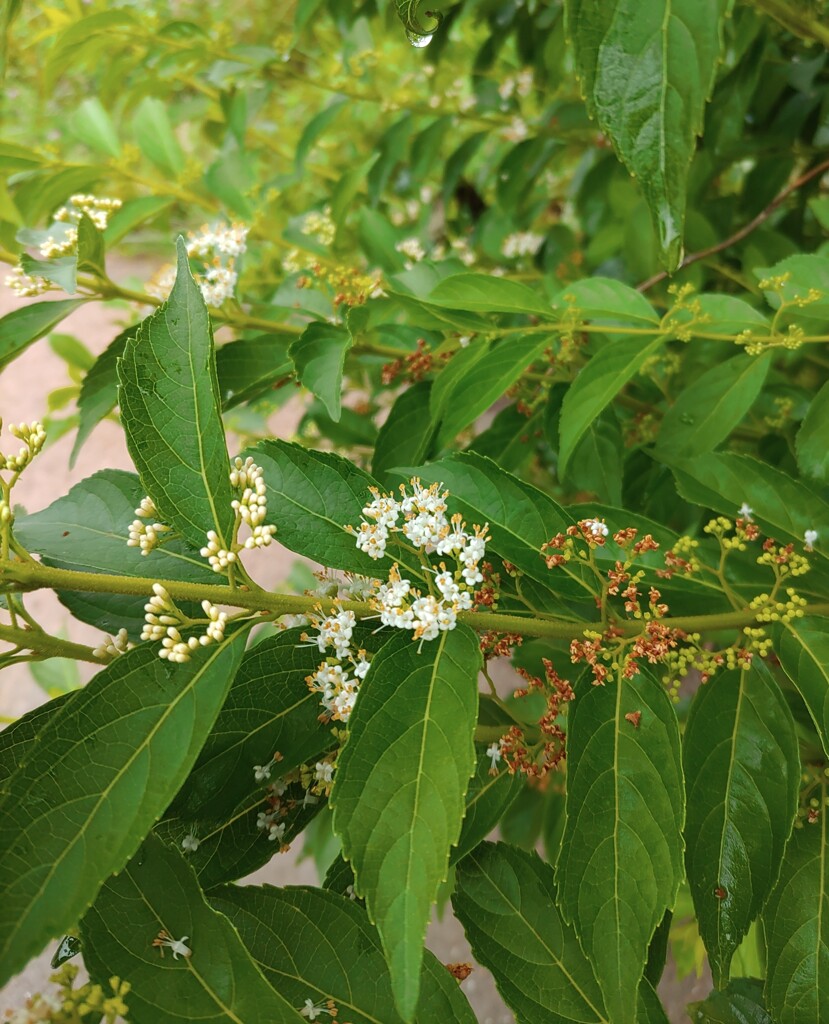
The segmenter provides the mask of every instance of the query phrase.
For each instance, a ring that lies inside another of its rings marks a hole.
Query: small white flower
[[[161,950],[161,956],[165,947],[171,949],[176,960],[181,956],[188,958],[192,955],[192,950],[185,944],[189,937],[185,935],[180,939],[174,939],[163,929],[153,941],[152,945]]]
[[[517,232],[507,236],[503,242],[501,252],[506,258],[516,258],[524,256],[532,256],[537,253],[544,241],[544,236],[531,232]]]
[[[195,852],[198,848],[200,844],[198,838],[192,833],[188,833],[183,839],[181,843],[182,849],[187,853]]]
[[[819,535],[818,531],[813,529],[807,529],[804,534],[805,550],[810,552],[814,550],[814,546],[818,539]]]
[[[255,782],[261,782],[269,779],[273,761],[265,765],[255,765],[254,768]]]
[[[586,520],[584,524],[593,537],[605,537],[609,535],[609,530],[606,524],[600,520]]]
[[[743,502],[738,511],[738,516],[751,523],[754,510],[745,502]]]
[[[395,249],[415,262],[419,262],[425,258],[426,253],[420,241],[415,237],[410,237],[396,244]]]
[[[315,780],[326,784],[331,783],[333,779],[334,769],[333,764],[326,762],[317,762],[315,766],[315,771],[314,776]]]
[[[490,770],[491,774],[497,771],[497,766],[502,759],[501,743],[499,742],[494,742],[486,749],[486,754],[490,759],[491,766]]]

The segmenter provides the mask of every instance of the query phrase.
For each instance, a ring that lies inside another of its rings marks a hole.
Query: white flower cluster
[[[318,631],[314,638],[302,633],[302,640],[317,647],[321,653],[333,651],[306,680],[310,690],[320,695],[320,700],[324,710],[321,719],[347,722],[353,710],[361,683],[371,666],[363,649],[354,650],[352,646],[353,631],[356,624],[356,617],[352,611],[336,610],[326,617],[311,620]]]
[[[0,469],[5,469],[17,473],[22,472],[42,449],[46,439],[46,432],[42,424],[38,420],[27,423],[11,424],[8,429],[11,434],[23,443],[16,454],[10,455],[0,454]],[[3,423],[0,419],[0,430]]]
[[[487,526],[474,528],[472,533],[467,532],[465,523],[459,513],[447,519],[446,492],[442,492],[440,483],[424,488],[416,477],[410,482],[411,494],[401,485],[400,498],[371,489],[373,500],[362,509],[364,519],[356,533],[356,546],[376,560],[384,556],[389,535],[400,532],[411,545],[426,552],[454,558],[456,565],[451,569],[440,561],[434,580],[436,593],[424,594],[413,586],[410,580],[401,577],[396,564],[390,571],[388,582],[380,585],[372,600],[384,625],[413,630],[415,640],[432,640],[441,632],[455,628],[458,612],[472,608],[476,585],[484,581],[480,566],[486,550]]]
[[[93,655],[101,659],[106,659],[111,660],[135,646],[129,641],[127,630],[123,628],[118,631],[114,638],[108,635],[106,635],[99,645],[93,649]]]
[[[405,267],[409,270],[414,263],[422,261],[426,256],[426,252],[422,244],[418,238],[414,237],[409,237],[397,243],[395,246],[396,251],[409,258]]]
[[[187,255],[202,262],[202,269],[194,271],[194,277],[199,286],[206,304],[214,308],[220,307],[225,301],[233,296],[238,279],[235,260],[246,251],[247,227],[237,222],[229,225],[203,226],[198,234],[189,234],[187,244]],[[166,264],[145,286],[147,293],[163,301],[168,298],[176,279],[176,267]]]
[[[142,555],[146,556],[157,547],[160,542],[160,535],[170,531],[170,527],[158,522],[147,524],[141,522],[142,518],[155,518],[159,515],[151,497],[145,496],[135,510],[135,515],[139,517],[130,524],[127,546],[140,547]]]
[[[28,274],[23,271],[22,267],[16,266],[4,277],[4,285],[9,288],[19,297],[30,297],[40,295],[52,288],[52,282],[45,278]]]
[[[526,232],[516,232],[506,237],[502,245],[501,253],[507,258],[516,258],[524,256],[532,256],[537,253],[544,241],[544,236],[530,231]]]
[[[73,254],[77,250],[78,226],[84,214],[91,219],[96,228],[102,231],[107,227],[111,214],[120,208],[122,204],[121,199],[101,198],[86,194],[76,194],[71,196],[66,205],[57,210],[53,218],[56,223],[66,225],[63,235],[58,238],[51,234],[40,244],[40,253],[43,258],[54,258]]]
[[[162,645],[159,654],[161,658],[176,663],[186,663],[195,649],[223,641],[227,620],[227,613],[223,612],[206,600],[202,602],[205,620],[190,620],[178,609],[164,586],[156,582],[153,586],[154,595],[145,606],[145,624],[141,634],[141,640],[161,641]],[[206,624],[205,633],[183,640],[179,629],[198,624]]]

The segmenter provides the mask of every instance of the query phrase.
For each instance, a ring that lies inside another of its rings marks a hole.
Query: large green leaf
[[[482,843],[458,864],[453,909],[463,925],[476,959],[493,972],[501,996],[525,1024],[568,1024],[572,1022],[595,1024],[609,1021],[592,966],[583,951],[573,928],[559,915],[552,870],[535,855],[503,844]]]
[[[403,465],[414,465],[424,460],[428,454],[435,428],[428,413],[432,382],[423,381],[404,390],[394,403],[388,417],[378,433],[372,461],[372,473],[382,480],[387,470]]]
[[[672,466],[680,496],[694,503],[733,517],[744,501],[753,509],[753,517],[765,531],[778,538],[803,543],[805,529],[820,529],[820,525],[829,521],[829,505],[806,486],[785,473],[749,456],[724,452],[702,455]],[[823,547],[823,535],[816,545],[816,550]]]
[[[330,417],[336,422],[340,419],[343,368],[346,354],[352,344],[351,335],[346,329],[325,323],[316,322],[309,325],[300,337],[290,348],[290,356],[296,368],[297,375],[302,384],[322,401]]]
[[[695,696],[684,737],[683,756],[687,790],[686,866],[700,931],[709,956],[715,983],[719,988],[727,981],[732,956],[768,897],[778,877],[785,845],[794,821],[800,775],[800,763],[793,719],[782,693],[766,666],[756,660],[749,670],[718,673]]]
[[[442,279],[427,298],[428,304],[454,309],[481,312],[504,312],[523,313],[555,319],[557,315],[539,293],[521,283],[484,274],[464,273]]]
[[[39,733],[63,707],[72,694],[68,693],[46,702],[33,709],[0,731],[0,806],[3,798],[7,793],[7,783],[29,754]]]
[[[450,856],[451,863],[457,863],[476,847],[498,824],[504,814],[524,788],[525,782],[520,773],[512,774],[503,767],[494,774],[490,773],[491,761],[483,745],[478,744],[477,748],[477,765],[466,795],[466,807],[460,837]]]
[[[146,489],[166,523],[175,527],[196,548],[204,545],[206,532],[214,530],[225,548],[229,546],[234,514],[230,506],[229,464],[219,406],[219,396],[211,327],[204,299],[190,272],[184,240],[179,238],[177,279],[167,302],[142,323],[136,336],[128,340],[119,367],[119,402],[128,448]]]
[[[127,546],[128,528],[135,516],[135,510],[145,493],[137,476],[120,470],[102,470],[77,484],[69,492],[42,511],[17,519],[15,526],[16,535],[31,552],[39,554],[46,564],[66,569],[142,577],[151,580],[170,578],[215,585],[215,575],[197,552],[180,540],[169,541],[148,556],[142,556],[138,548]],[[136,641],[143,627],[146,597],[125,595],[58,591],[59,597],[78,618],[109,632],[125,627]]]
[[[391,973],[392,986],[398,1011],[406,1021],[413,1019],[418,999],[424,937],[432,905],[447,874],[451,846],[458,841],[464,810],[464,797],[476,764],[472,738],[477,716],[477,678],[481,655],[475,634],[461,626],[418,648],[409,636],[394,636],[376,655],[349,723],[349,737],[341,755],[332,793],[335,832],[342,837],[344,854],[354,867],[359,895],[365,897],[371,919],[377,926]]]
[[[802,472],[824,483],[829,477],[829,444],[826,439],[829,428],[829,381],[827,381],[813,399],[796,437],[796,448],[798,465]]]
[[[639,181],[650,209],[667,266],[672,271],[681,260],[688,170],[703,123],[703,110],[713,83],[720,50],[720,22],[727,6],[724,0],[566,0],[569,33],[574,45],[577,69],[589,110],[612,141],[622,161]]]
[[[264,975],[293,1005],[302,1006],[309,997],[314,1004],[332,998],[339,1011],[338,1018],[357,1024],[402,1024],[392,996],[391,981],[375,929],[371,926],[363,909],[352,901],[327,890],[293,887],[280,889],[269,886],[227,886],[210,893],[210,903],[229,918]],[[445,1021],[455,1024],[474,1024],[475,1019],[465,997],[445,967],[426,951],[421,978],[421,992],[415,1021],[419,1024],[434,1024]]]
[[[748,978],[734,978],[723,991],[713,991],[705,1001],[690,1004],[688,1008],[690,1017],[696,1024],[773,1024],[772,1019],[763,1005],[763,986],[761,981]]]
[[[242,654],[246,633],[240,631],[222,644],[199,649],[187,664],[171,666],[146,644],[122,655],[79,692],[46,724],[9,783],[0,811],[0,884],[5,892],[0,912],[0,982],[5,982],[41,950],[48,940],[73,924],[91,903],[106,877],[122,868],[176,792],[192,766],[220,708]]]
[[[242,403],[252,401],[269,391],[277,382],[291,376],[294,371],[294,366],[288,355],[290,336],[281,336],[277,334],[269,334],[258,337],[231,342],[217,349],[217,372],[223,409],[230,409]]]
[[[134,1024],[180,1024],[197,1021],[207,1024],[298,1024],[305,1020],[266,980],[229,920],[207,903],[193,872],[181,855],[151,834],[126,868],[106,883],[81,923],[84,960],[93,980],[105,985],[113,975],[130,980],[132,987],[128,997],[129,1019]],[[171,950],[154,949],[152,942],[162,930],[174,939],[183,940],[191,955],[174,957]]]
[[[168,105],[161,99],[146,95],[137,108],[133,117],[132,126],[136,141],[146,157],[161,170],[175,179],[184,168],[185,156],[177,139],[168,115]]]
[[[302,645],[300,637],[303,629],[291,629],[261,641],[246,653],[221,712],[191,774],[174,803],[175,812],[220,816],[233,810],[243,796],[263,787],[254,781],[254,765],[267,765],[278,750],[282,758],[272,771],[274,779],[330,747],[333,739],[329,730],[321,725],[319,695],[311,692],[305,678],[316,669],[323,657],[315,645]]]
[[[31,344],[48,333],[66,317],[88,300],[80,298],[55,301],[47,301],[34,303],[15,310],[0,318],[0,367],[4,366],[18,356]]]
[[[262,466],[267,489],[269,515],[278,528],[278,540],[289,549],[330,567],[372,576],[386,572],[390,563],[388,559],[374,560],[356,547],[355,536],[345,529],[346,525],[359,526],[363,508],[371,499],[369,487],[378,485],[375,480],[349,460],[332,453],[310,450],[294,444],[275,439],[261,442],[251,453]]]
[[[451,443],[457,435],[500,398],[544,351],[551,343],[551,337],[535,334],[522,337],[504,339],[489,350],[474,366],[471,371],[463,376],[445,398],[442,423],[439,428],[437,444],[439,448]]]
[[[825,752],[829,757],[829,632],[826,619],[814,616],[805,616],[796,619],[785,625],[780,624],[775,627],[774,649],[784,670],[800,693],[813,719]]]
[[[673,906],[682,876],[684,802],[678,726],[674,709],[661,684],[644,671],[633,678],[594,687],[583,679],[579,685],[568,728],[568,770],[565,832],[556,871],[562,914],[573,923],[585,950],[594,965],[610,1019],[616,1024],[635,1024],[637,990],[645,966],[649,943],[665,912]],[[625,717],[639,713],[636,723]]]
[[[111,412],[117,402],[118,394],[117,363],[122,355],[128,338],[134,337],[140,325],[133,325],[115,337],[97,359],[84,377],[78,399],[79,424],[76,437],[70,458],[70,468],[74,465],[81,448],[96,425]]]
[[[817,822],[794,829],[786,849],[779,882],[770,899],[763,918],[767,951],[766,1001],[776,1024],[814,1024],[829,1020],[829,815],[826,810],[827,786],[824,778],[815,793],[820,805]]]
[[[610,342],[595,355],[579,373],[567,392],[562,405],[560,423],[559,475],[563,476],[580,440],[598,415],[637,373],[654,352],[664,343],[665,338],[660,336],[643,339],[637,336],[624,338]]]
[[[659,324],[659,316],[641,292],[615,279],[595,276],[571,283],[554,299],[553,306],[562,314],[566,313],[581,320],[615,323],[626,323],[655,326]]]
[[[738,355],[712,367],[681,392],[663,419],[657,439],[656,451],[668,458],[683,458],[701,454],[711,450],[728,437],[732,430],[741,422],[761,391],[770,367],[771,357],[767,354],[763,356]]]

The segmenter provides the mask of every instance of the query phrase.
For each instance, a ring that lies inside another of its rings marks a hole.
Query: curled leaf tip
[[[422,16],[431,24],[427,25],[421,18],[420,8],[423,0],[397,0],[397,9],[398,15],[406,30],[407,37],[414,45],[425,46],[437,30],[443,18],[442,12],[427,9],[422,12]]]

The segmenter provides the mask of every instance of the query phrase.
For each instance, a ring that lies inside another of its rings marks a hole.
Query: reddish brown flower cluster
[[[645,626],[644,632],[635,638],[632,647],[632,654],[627,660],[624,671],[625,678],[629,678],[639,673],[639,668],[636,663],[636,659],[645,657],[649,663],[655,664],[660,660],[671,650],[676,647],[678,642],[687,638],[687,634],[683,631],[672,629],[655,620],[650,620]]]
[[[541,550],[542,554],[546,551],[550,550],[556,553],[545,556],[545,564],[549,570],[567,563],[569,556],[563,553],[567,544],[567,538],[565,534],[559,533],[542,545]]]
[[[760,535],[759,526],[755,523],[743,518],[737,518],[735,523],[736,531],[741,538],[750,541],[754,541],[758,539]]]
[[[567,736],[557,722],[561,714],[563,705],[573,700],[575,695],[569,681],[561,678],[555,670],[551,661],[545,658],[543,662],[545,673],[544,680],[519,667],[518,672],[527,682],[527,687],[515,691],[515,697],[525,696],[532,691],[540,691],[546,695],[546,710],[538,722],[538,727],[544,739],[542,743],[528,749],[523,729],[513,725],[501,740],[501,754],[511,774],[520,772],[531,778],[541,779],[561,764],[566,756],[565,740]]]
[[[493,565],[486,561],[481,564],[481,572],[484,578],[480,588],[474,593],[474,603],[476,607],[482,607],[497,608],[500,591],[501,578],[499,573],[493,571]]]
[[[590,666],[593,676],[593,685],[604,685],[609,671],[607,665],[598,660],[605,651],[600,637],[584,640],[572,639],[570,646],[571,661],[575,664],[583,661]]]
[[[381,372],[381,380],[384,385],[391,385],[401,374],[412,383],[416,383],[420,381],[435,368],[435,356],[428,348],[426,340],[421,338],[417,342],[417,350],[383,366]],[[441,354],[438,358],[442,363],[449,360],[453,353],[449,352]]]
[[[523,636],[516,633],[500,633],[493,631],[485,631],[480,638],[480,648],[486,661],[498,657],[509,657],[516,646],[520,646],[523,642]]]
[[[656,569],[656,575],[663,579],[671,579],[676,572],[680,572],[690,574],[695,571],[696,567],[691,562],[680,557],[671,550],[665,552],[664,557],[666,568],[662,569]]]

